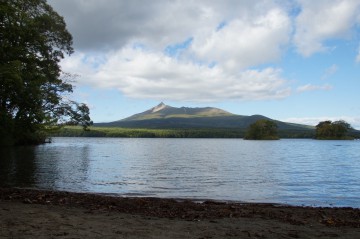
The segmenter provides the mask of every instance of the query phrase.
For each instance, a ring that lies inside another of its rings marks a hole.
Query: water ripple
[[[4,159],[0,160],[0,181],[2,185],[35,187],[48,189],[103,193],[127,196],[148,196],[182,198],[230,200],[256,202],[287,203],[298,205],[335,206],[348,206],[360,208],[360,141],[325,141],[305,140],[249,141],[234,139],[121,139],[99,138],[55,138],[52,144],[35,147],[20,147],[15,150],[0,149]]]

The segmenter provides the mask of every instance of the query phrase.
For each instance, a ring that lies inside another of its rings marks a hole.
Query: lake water
[[[54,138],[53,143],[34,147],[19,147],[10,149],[4,148],[0,149],[0,185],[81,192],[90,192],[112,194],[124,196],[148,196],[153,197],[228,200],[251,202],[285,203],[295,205],[326,206],[348,206],[360,208],[360,141],[321,141],[306,139],[284,139],[277,141],[250,141],[239,139],[139,139],[117,138]]]

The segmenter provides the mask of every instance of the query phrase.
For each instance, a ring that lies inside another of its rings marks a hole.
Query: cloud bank
[[[211,101],[281,99],[291,95],[291,81],[285,78],[281,68],[272,66],[279,61],[288,50],[295,49],[301,56],[308,57],[317,53],[331,50],[332,46],[326,44],[329,39],[351,38],[351,33],[360,21],[359,14],[360,2],[355,0],[313,1],[247,1],[243,0],[213,1],[169,1],[161,0],[148,2],[144,0],[124,1],[113,0],[99,1],[94,0],[80,1],[67,0],[57,1],[53,0],[49,2],[64,17],[74,38],[76,54],[62,62],[63,71],[79,74],[78,84],[107,88],[116,88],[126,96],[131,98],[176,100],[181,101]],[[308,85],[295,87],[297,92],[312,90],[327,90],[332,88],[328,85],[318,86]],[[360,57],[354,52],[354,60],[359,61]]]
[[[291,118],[283,119],[284,122],[290,122],[295,123],[308,125],[315,126],[320,122],[323,121],[328,121],[326,120],[334,121],[343,120],[347,122],[354,128],[358,130],[360,130],[360,117],[355,117],[345,116],[335,117],[331,116],[327,117],[325,116],[323,117],[307,117]]]
[[[360,2],[356,0],[335,0],[331,1],[325,0],[318,0],[314,1],[306,0],[298,0],[301,7],[301,13],[295,18],[296,32],[293,39],[298,52],[302,55],[307,57],[317,52],[329,51],[332,46],[328,46],[324,43],[328,40],[333,39],[351,38],[351,31],[359,22]]]
[[[281,70],[273,68],[266,68],[262,70],[244,70],[236,74],[231,75],[220,66],[209,67],[205,65],[197,64],[190,62],[179,62],[178,60],[157,52],[148,52],[132,47],[128,47],[112,53],[107,56],[106,64],[101,64],[96,68],[89,67],[89,59],[84,55],[79,54],[75,57],[66,59],[63,66],[73,73],[82,68],[82,74],[87,75],[79,79],[79,84],[91,84],[106,88],[116,88],[124,94],[130,97],[137,98],[148,98],[161,100],[168,99],[183,101],[194,100],[203,102],[210,101],[232,99],[269,99],[284,98],[290,94],[290,90],[286,85],[286,80],[281,77]]]
[[[318,90],[331,90],[332,88],[332,86],[328,84],[321,85],[305,84],[307,85],[299,86],[297,89],[298,92],[300,92],[313,91]]]

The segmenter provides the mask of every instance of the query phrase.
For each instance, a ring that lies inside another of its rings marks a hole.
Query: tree
[[[274,121],[263,119],[261,119],[250,125],[247,130],[245,137],[245,139],[262,140],[275,140],[280,138],[277,135],[277,125]]]
[[[347,135],[348,131],[352,128],[350,124],[342,120],[338,120],[340,121],[333,121],[335,122],[329,121],[325,121],[319,122],[317,126],[316,127],[316,134],[315,138],[318,139],[348,139]]]
[[[69,81],[69,75],[63,73],[59,65],[60,60],[64,58],[64,54],[71,55],[73,51],[71,34],[67,31],[65,21],[43,0],[0,0],[0,132],[1,136],[0,144],[31,144],[44,142],[46,135],[46,131],[55,127],[69,122],[82,125],[86,128],[92,123],[89,116],[89,108],[84,104],[80,104],[67,99],[69,93],[73,92],[73,87]]]

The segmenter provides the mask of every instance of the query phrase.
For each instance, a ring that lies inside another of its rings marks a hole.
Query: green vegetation
[[[84,131],[80,126],[66,126],[57,131],[54,131],[51,135],[55,137],[57,136],[66,137],[113,137],[136,138],[244,138],[246,130],[240,129],[212,128],[185,129],[181,128],[171,129],[160,129],[138,128],[105,127],[97,127],[91,126],[88,131]],[[278,130],[279,137],[284,138],[314,138],[315,131],[301,130]]]
[[[279,138],[277,134],[277,125],[274,121],[263,119],[259,120],[249,126],[245,136],[245,139],[256,140],[275,140],[279,139]]]
[[[244,130],[224,129],[155,129],[133,128],[106,127],[90,127],[90,131],[84,131],[79,127],[67,126],[54,133],[53,132],[52,136],[79,137],[113,137],[136,138],[242,138],[244,134]]]
[[[213,129],[209,128],[195,129],[194,128],[188,129],[179,128],[173,129],[161,129],[139,128],[104,127],[89,127],[89,130],[84,131],[82,127],[78,126],[66,126],[53,131],[49,136],[56,137],[103,137],[126,138],[244,138],[246,131],[241,129],[221,129],[217,128]],[[311,131],[307,130],[277,130],[278,137],[269,139],[290,138],[309,138],[311,139],[315,137],[315,130]],[[352,134],[357,138],[360,138],[360,133],[357,131]]]
[[[90,126],[89,109],[85,104],[80,104],[64,98],[72,91],[72,86],[69,82],[72,77],[61,72],[59,64],[65,53],[69,55],[73,53],[72,42],[72,37],[66,29],[65,21],[43,0],[7,0],[0,2],[0,129],[0,145],[27,144],[36,144],[44,142],[48,131],[61,125],[68,123],[75,125],[79,124],[85,127]]]
[[[340,140],[353,139],[355,138],[347,134],[352,129],[351,125],[346,122],[342,120],[339,121],[333,121],[335,122],[329,121],[325,121],[319,122],[319,123],[316,127],[316,134],[315,138],[317,139],[326,140]]]
[[[133,128],[129,127],[103,126],[93,126],[89,127],[89,131],[83,131],[81,127],[77,126],[67,126],[57,131],[53,132],[51,136],[74,137],[113,137],[136,138],[244,138],[245,134],[249,132],[242,128],[147,128],[143,127]],[[293,128],[289,127],[290,128],[282,129],[276,128],[276,136],[265,138],[266,139],[291,138],[307,138],[311,139],[315,138],[315,129],[310,128],[310,129]],[[349,135],[360,139],[360,131],[354,130],[349,131]],[[278,124],[271,120],[276,125]]]

